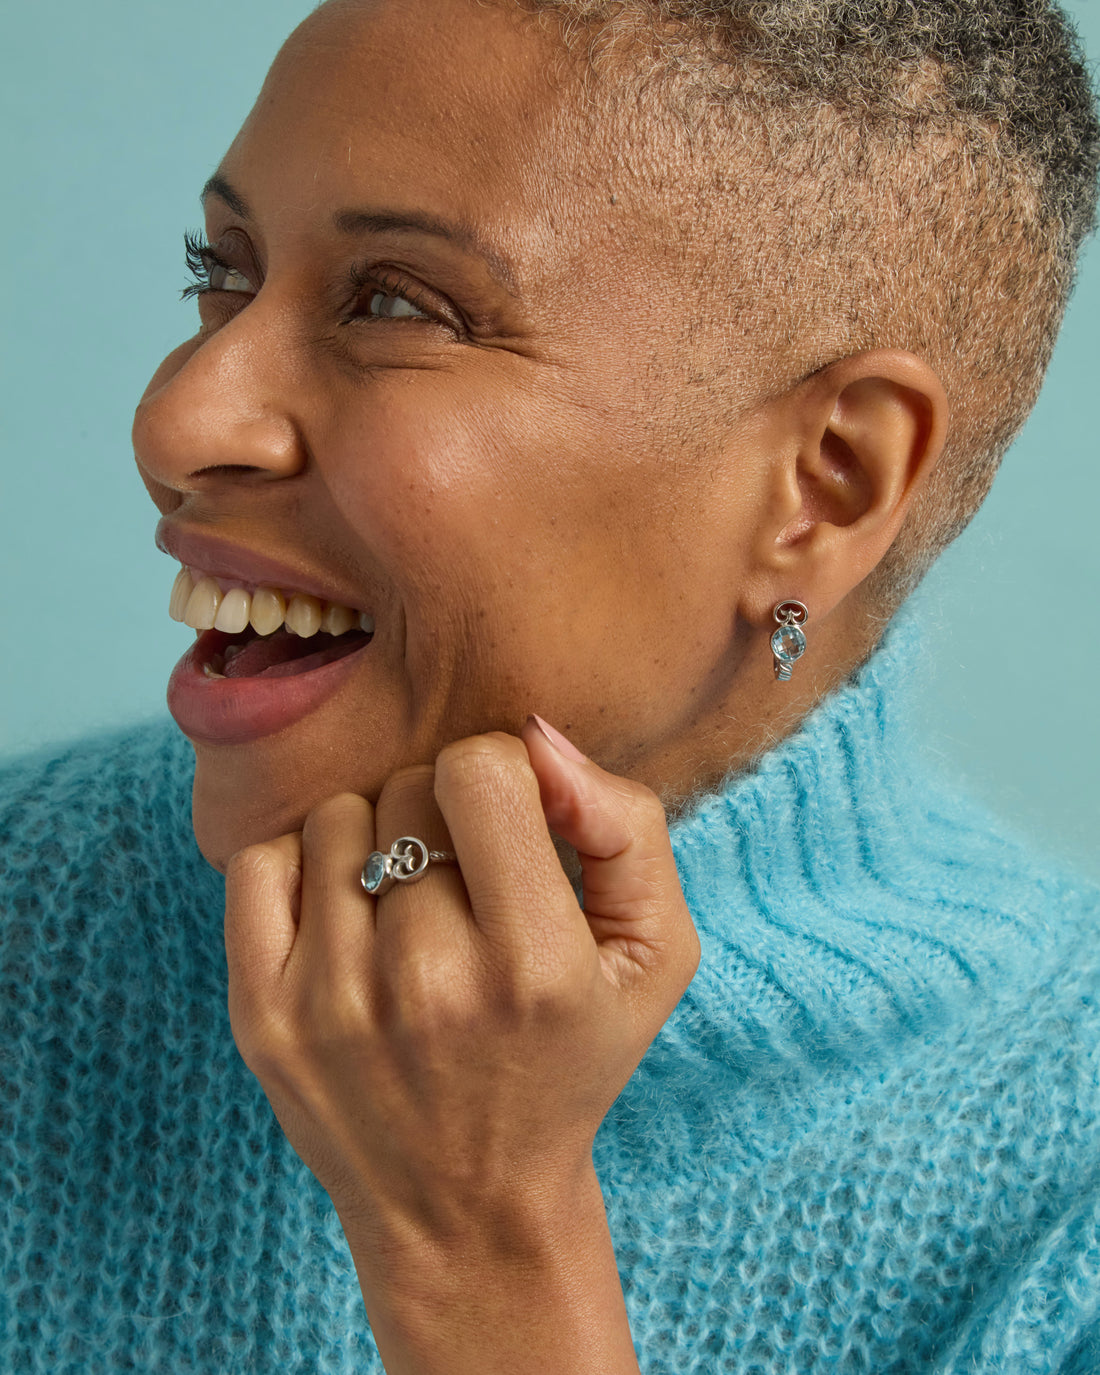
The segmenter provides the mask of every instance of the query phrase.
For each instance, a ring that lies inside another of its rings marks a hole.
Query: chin
[[[300,830],[310,807],[281,799],[225,796],[222,789],[209,789],[197,770],[192,802],[192,824],[198,847],[206,861],[223,874],[232,856],[243,848],[275,839],[284,834]]]
[[[241,849],[301,830],[310,809],[335,792],[350,791],[369,796],[368,780],[352,777],[347,767],[350,761],[331,757],[307,762],[280,757],[293,752],[264,744],[247,748],[196,746],[196,766],[192,802],[192,822],[197,844],[206,861],[223,873],[231,857]]]

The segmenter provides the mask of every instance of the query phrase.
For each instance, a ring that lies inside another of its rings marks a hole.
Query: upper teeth
[[[249,624],[261,635],[269,635],[283,625],[293,634],[307,638],[321,631],[337,636],[357,627],[368,633],[374,633],[374,618],[342,604],[325,602],[309,594],[295,593],[286,594],[274,588],[261,586],[251,593],[238,586],[224,592],[214,578],[204,576],[194,577],[189,569],[181,568],[172,588],[169,607],[170,617],[197,630],[215,629],[230,633],[243,632]]]

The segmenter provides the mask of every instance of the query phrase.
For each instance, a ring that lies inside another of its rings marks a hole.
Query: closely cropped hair
[[[921,354],[941,373],[954,415],[947,451],[890,554],[874,576],[876,601],[892,610],[978,509],[1004,452],[1035,401],[1072,286],[1078,249],[1095,221],[1100,131],[1089,77],[1074,31],[1058,6],[1042,0],[518,0],[524,7],[555,15],[571,44],[587,43],[594,69],[608,68],[645,118],[662,122],[705,179],[691,232],[706,238],[712,266],[728,261],[726,330],[763,346],[774,384],[788,384],[844,354],[871,347],[901,347]]]

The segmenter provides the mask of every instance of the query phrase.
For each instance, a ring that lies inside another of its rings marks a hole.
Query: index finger
[[[542,809],[538,783],[522,740],[501,733],[468,738],[449,745],[438,756],[435,772],[435,796],[458,855],[475,922],[482,933],[501,946],[515,951],[545,948],[548,942],[591,940],[587,924],[561,866]]]

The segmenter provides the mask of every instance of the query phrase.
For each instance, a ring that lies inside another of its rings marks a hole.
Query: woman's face
[[[690,311],[667,243],[615,173],[615,139],[586,136],[570,110],[578,98],[555,39],[517,11],[460,0],[331,5],[313,16],[289,43],[206,193],[209,290],[199,298],[200,331],[161,364],[138,408],[133,435],[141,472],[162,514],[161,541],[182,563],[228,587],[309,593],[373,618],[374,638],[348,636],[338,662],[299,656],[336,640],[283,637],[275,672],[254,649],[245,675],[209,678],[202,667],[239,636],[207,634],[175,674],[169,702],[197,752],[195,819],[200,845],[216,864],[245,844],[297,827],[313,803],[341,789],[374,796],[396,767],[430,760],[446,741],[489,729],[515,730],[537,711],[607,766],[677,788],[696,772],[728,681],[746,496],[713,480],[713,464],[667,422]],[[723,463],[739,444],[727,435]]]

